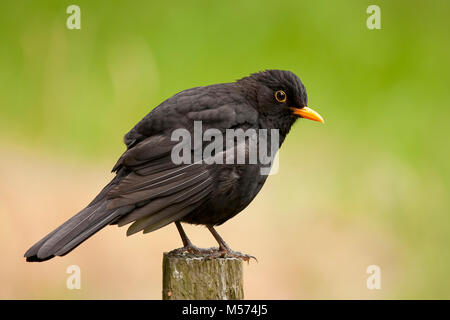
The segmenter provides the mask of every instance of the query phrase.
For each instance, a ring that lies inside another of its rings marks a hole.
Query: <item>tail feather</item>
[[[26,260],[30,262],[39,262],[48,260],[56,256],[63,256],[71,251],[98,231],[104,227],[114,222],[123,215],[133,210],[134,204],[113,209],[107,209],[106,200],[106,195],[109,190],[115,186],[116,178],[105,187],[99,195],[89,205],[46,236],[30,248],[25,254]]]
[[[98,231],[112,222],[122,215],[132,210],[132,206],[123,207],[111,210],[106,210],[106,203],[104,202],[84,209],[38,242],[25,253],[26,260],[30,262],[37,262],[49,260],[55,256],[63,256],[71,251]]]
[[[84,230],[83,232],[79,234],[59,249],[54,255],[62,256],[68,253],[97,232],[107,225],[111,224],[115,220],[122,215],[127,213],[132,210],[135,206],[128,206],[119,208],[108,214],[105,218],[94,224],[89,228]]]

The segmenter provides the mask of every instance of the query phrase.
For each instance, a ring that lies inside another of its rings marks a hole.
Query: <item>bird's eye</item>
[[[286,102],[287,97],[286,96],[285,92],[281,90],[279,90],[275,92],[275,97],[278,102],[282,103]]]

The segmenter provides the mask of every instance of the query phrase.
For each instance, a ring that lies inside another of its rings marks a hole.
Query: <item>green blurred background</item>
[[[0,219],[0,249],[2,253],[0,298],[161,298],[161,253],[181,245],[173,225],[148,235],[125,238],[125,229],[107,228],[68,256],[40,264],[26,264],[21,256],[29,246],[87,204],[112,176],[108,172],[124,148],[121,137],[152,108],[175,93],[191,87],[231,81],[262,69],[286,69],[297,73],[307,87],[310,105],[326,119],[325,125],[300,120],[281,149],[279,174],[271,176],[259,196],[246,210],[218,230],[234,249],[251,253],[260,259],[244,268],[246,298],[286,299],[321,298],[450,298],[450,134],[448,124],[450,112],[450,3],[446,1],[153,1],[76,1],[4,1],[0,6]],[[82,267],[82,290],[71,291],[65,288],[66,268],[73,263]],[[366,289],[366,267],[373,264],[382,267],[382,290]],[[66,29],[66,8],[73,3],[81,7],[81,30]],[[372,3],[381,6],[381,30],[368,30],[366,8]],[[201,226],[187,228],[198,245],[211,246],[215,242]]]

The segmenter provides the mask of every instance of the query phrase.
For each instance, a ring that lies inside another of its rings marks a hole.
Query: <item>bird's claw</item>
[[[169,252],[171,254],[180,254],[189,253],[198,256],[207,256],[211,255],[214,251],[217,251],[217,248],[200,248],[191,244],[177,249],[175,249]]]
[[[249,263],[252,258],[257,262],[258,262],[257,258],[251,255],[241,253],[241,252],[234,251],[228,248],[219,248],[215,247],[209,248],[200,248],[193,245],[189,245],[170,251],[169,254],[173,254],[180,255],[187,253],[193,254],[194,255],[203,257],[207,259],[211,259],[221,257],[231,257],[235,258],[240,259]]]
[[[234,251],[228,248],[222,248],[218,250],[218,252],[221,257],[225,257],[227,256],[236,258],[248,262],[246,263],[250,263],[250,260],[253,259],[257,262],[258,262],[257,258],[253,256],[248,254],[244,254],[240,252]]]

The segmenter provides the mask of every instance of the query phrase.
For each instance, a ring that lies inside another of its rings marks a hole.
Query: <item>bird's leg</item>
[[[176,221],[175,223],[178,231],[182,240],[184,248],[185,247],[192,246],[192,244],[187,235],[182,227],[180,222]]]
[[[199,248],[192,244],[192,243],[185,232],[179,221],[176,221],[175,224],[179,233],[183,243],[183,247],[171,251],[170,253],[181,254],[187,252],[197,255],[210,255],[213,251],[218,251],[213,248],[203,249],[204,248]]]
[[[229,256],[241,259],[248,262],[252,258],[256,260],[257,262],[257,259],[253,256],[239,252],[233,251],[227,244],[214,228],[214,227],[210,225],[206,227],[208,228],[208,229],[212,234],[218,243],[219,244],[219,248],[218,252],[220,256]]]

